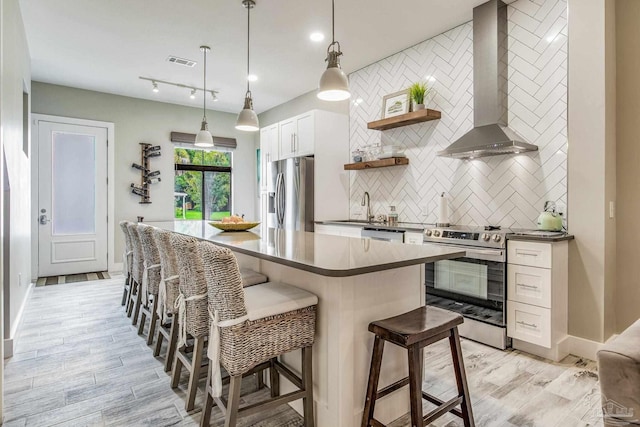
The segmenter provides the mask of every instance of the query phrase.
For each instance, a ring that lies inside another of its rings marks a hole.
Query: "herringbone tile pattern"
[[[410,161],[410,166],[351,172],[351,215],[357,217],[363,192],[370,191],[374,213],[388,213],[388,205],[397,205],[401,221],[422,222],[435,222],[437,218],[437,198],[442,191],[449,194],[452,223],[479,225],[490,223],[510,227],[532,228],[545,200],[555,200],[562,208],[566,207],[567,181],[566,163],[567,131],[567,0],[518,0],[508,6],[508,32],[509,126],[527,140],[539,146],[539,152],[510,156],[497,156],[466,161],[437,157],[437,153],[473,127],[473,35],[471,21],[351,74],[350,83],[356,102],[351,103],[350,144],[352,150],[377,142],[403,144]],[[367,122],[380,118],[382,96],[405,88],[427,76],[431,77],[434,93],[427,103],[429,107],[443,111],[441,120],[381,132],[367,130]]]

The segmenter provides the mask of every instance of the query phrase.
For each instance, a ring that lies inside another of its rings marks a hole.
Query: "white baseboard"
[[[15,337],[20,326],[23,318],[24,310],[33,290],[35,283],[29,283],[29,287],[21,304],[19,309],[14,323],[11,329],[10,333],[10,337],[5,337],[4,344],[5,358],[13,356],[13,352],[15,343]]]
[[[597,356],[596,356],[598,351],[606,343],[602,343],[570,335],[568,338],[569,344],[568,342],[569,350],[570,354],[595,361]]]

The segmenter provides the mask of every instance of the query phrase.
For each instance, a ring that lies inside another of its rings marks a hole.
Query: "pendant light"
[[[242,131],[259,131],[259,121],[253,107],[252,95],[250,89],[250,82],[249,78],[250,74],[250,11],[255,5],[255,0],[243,0],[242,3],[245,8],[247,8],[247,72],[246,76],[247,80],[247,90],[245,97],[243,110],[239,113],[235,128]]]
[[[203,118],[200,131],[197,133],[194,145],[198,147],[214,147],[212,136],[208,129],[208,125],[206,115],[206,92],[207,94],[206,85],[206,60],[207,54],[210,50],[210,47],[206,46],[201,46],[200,48],[203,53],[204,60],[203,83],[204,87],[203,96]]]
[[[319,84],[319,89],[317,96],[319,99],[327,101],[341,101],[350,98],[348,78],[341,68],[339,58],[342,54],[339,43],[335,39],[335,1],[332,0],[332,42],[328,47],[326,60],[327,64],[327,68],[322,75]]]

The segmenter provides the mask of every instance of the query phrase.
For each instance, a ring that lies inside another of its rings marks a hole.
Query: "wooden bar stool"
[[[137,227],[144,258],[144,268],[143,283],[141,287],[142,296],[141,317],[138,329],[138,334],[143,335],[147,317],[150,319],[147,341],[148,346],[152,344],[158,319],[157,309],[159,289],[161,278],[161,270],[160,257],[158,247],[154,237],[154,227],[138,223]]]
[[[410,388],[411,410],[411,427],[422,427],[429,424],[449,411],[462,418],[465,427],[475,427],[457,326],[463,323],[463,317],[456,313],[430,306],[424,306],[401,315],[370,323],[368,329],[375,334],[375,338],[363,416],[361,427],[379,427],[385,425],[374,418],[375,401],[409,384]],[[458,395],[446,402],[434,396],[422,391],[423,348],[445,338],[449,339],[457,385]],[[379,390],[378,385],[385,340],[408,350],[409,376]],[[423,417],[422,398],[439,406]],[[458,404],[462,410],[457,409]]]
[[[205,404],[202,413],[200,427],[210,426],[211,412],[215,404],[225,416],[225,427],[235,427],[240,417],[271,409],[298,399],[303,399],[304,427],[314,427],[312,364],[312,348],[315,338],[316,315],[318,300],[317,296],[306,291],[284,283],[270,282],[248,287],[243,285],[242,278],[235,256],[229,249],[219,247],[208,242],[200,242],[199,247],[207,282],[209,311],[211,318],[209,343],[207,355],[210,360],[208,373]],[[271,398],[240,407],[241,378],[270,367],[271,381]],[[295,350],[301,350],[302,366],[300,377],[276,358],[281,355]],[[291,381],[299,390],[282,395],[279,391],[279,373]],[[221,367],[229,374],[230,384],[227,401],[222,396],[223,381]]]
[[[177,310],[178,332],[178,339],[172,369],[171,388],[178,388],[183,367],[189,372],[189,379],[185,407],[188,412],[194,409],[196,394],[201,373],[206,373],[205,344],[209,334],[209,322],[207,284],[205,279],[203,262],[198,251],[198,239],[180,234],[171,233],[170,240],[177,258],[178,272],[179,293],[174,306]],[[193,338],[192,345],[186,343],[189,338]]]
[[[166,373],[172,369],[175,351],[178,339],[178,331],[177,310],[175,307],[175,302],[179,294],[179,287],[178,264],[174,248],[171,244],[171,238],[172,232],[156,228],[154,231],[154,236],[159,252],[161,268],[161,279],[158,296],[157,313],[160,319],[160,325],[158,329],[156,344],[154,351],[154,356],[159,356],[162,348],[163,339],[167,339],[167,349],[164,368]]]
[[[125,248],[123,254],[123,273],[125,276],[125,281],[121,305],[125,307],[125,311],[128,311],[129,295],[131,291],[132,276],[131,272],[133,259],[133,254],[131,240],[128,228],[129,221],[121,221],[119,224],[124,235],[125,239]]]
[[[137,229],[137,223],[129,222],[127,226],[131,240],[132,250],[132,285],[131,283],[132,289],[129,293],[129,305],[127,315],[132,318],[132,324],[135,325],[137,324],[140,307],[142,300],[141,286],[144,272],[144,257],[140,240]]]

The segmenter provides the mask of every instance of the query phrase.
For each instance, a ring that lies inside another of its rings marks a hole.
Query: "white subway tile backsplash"
[[[545,200],[554,200],[566,207],[566,145],[567,75],[566,0],[518,0],[508,5],[509,83],[509,126],[530,142],[538,145],[540,151],[513,156],[497,156],[466,161],[437,157],[437,153],[473,127],[473,56],[472,23],[464,24],[351,74],[350,79],[353,99],[363,99],[358,105],[351,104],[350,146],[352,150],[377,142],[404,144],[410,166],[351,172],[351,214],[355,216],[360,210],[360,199],[364,191],[370,191],[374,214],[387,213],[389,205],[397,206],[401,221],[436,222],[438,206],[437,199],[443,190],[449,197],[452,222],[474,225],[491,224],[528,228],[532,228]],[[405,88],[415,81],[425,80],[426,76],[432,77],[433,92],[428,99],[428,107],[442,111],[442,120],[381,132],[367,130],[367,122],[381,118],[382,96]]]

